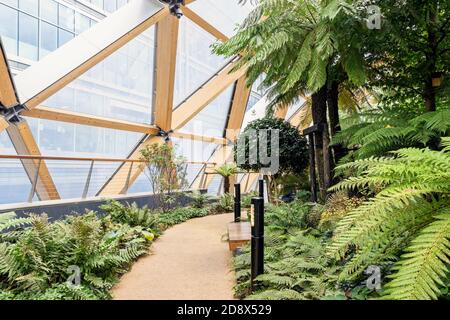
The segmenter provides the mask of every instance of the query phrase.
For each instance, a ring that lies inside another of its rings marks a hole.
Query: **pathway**
[[[112,292],[114,298],[122,300],[209,300],[213,299],[222,300],[233,299],[232,288],[234,284],[234,276],[231,271],[231,253],[228,249],[228,244],[221,241],[222,235],[226,233],[228,223],[233,220],[233,214],[222,214],[193,219],[168,230],[152,245],[150,255],[139,259],[128,273],[123,276]]]

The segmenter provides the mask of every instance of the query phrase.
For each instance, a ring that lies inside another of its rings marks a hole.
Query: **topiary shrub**
[[[234,153],[235,161],[241,169],[251,171],[260,171],[268,166],[263,164],[260,158],[260,146],[259,142],[263,131],[272,130],[279,130],[279,139],[278,143],[279,151],[279,168],[269,176],[269,189],[275,192],[276,184],[275,180],[284,175],[290,174],[301,175],[308,165],[309,159],[308,148],[306,139],[301,135],[298,130],[289,123],[281,119],[268,116],[249,123],[248,125],[238,138],[238,142],[234,149]],[[272,154],[272,150],[270,134],[268,134],[267,145],[267,154],[269,158]],[[259,159],[249,159],[251,154],[256,154]],[[243,162],[238,155],[245,155]],[[251,133],[256,131],[256,135]],[[253,150],[256,146],[257,150]]]

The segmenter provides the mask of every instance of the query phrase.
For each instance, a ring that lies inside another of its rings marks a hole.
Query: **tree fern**
[[[401,113],[389,112],[375,112],[359,115],[360,122],[352,125],[336,135],[333,139],[333,143],[338,144],[343,144],[349,147],[355,147],[359,148],[351,156],[359,159],[386,154],[390,151],[410,146],[419,147],[429,146],[435,149],[438,147],[437,141],[450,130],[450,110],[431,112],[415,117],[407,122]]]
[[[408,253],[401,256],[394,269],[393,280],[388,286],[388,298],[436,298],[446,275],[444,271],[449,260],[448,240],[446,240],[450,234],[448,227],[448,209],[450,205],[450,175],[448,171],[450,164],[450,155],[445,147],[441,152],[425,149],[406,148],[393,152],[391,157],[365,159],[342,165],[339,170],[353,169],[361,176],[348,178],[332,188],[333,190],[370,188],[376,195],[348,213],[338,222],[332,242],[327,248],[328,255],[338,259],[345,259],[346,263],[340,275],[340,280],[351,280],[360,275],[366,266],[374,264],[382,265],[397,260],[398,255],[405,249]],[[418,281],[415,287],[411,282],[406,286],[406,281],[413,272]],[[444,148],[448,143],[448,138],[443,138]]]
[[[392,280],[385,288],[386,299],[417,299],[421,300],[428,299],[437,299],[440,294],[439,286],[444,286],[444,279],[446,279],[450,262],[450,208],[445,208],[443,213],[435,216],[435,220],[422,230],[417,237],[413,240],[408,248],[394,268],[397,272],[392,276]]]

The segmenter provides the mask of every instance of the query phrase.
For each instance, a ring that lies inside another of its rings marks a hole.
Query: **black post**
[[[254,207],[254,213],[252,229],[251,244],[251,281],[252,291],[254,288],[254,281],[257,276],[264,273],[264,199],[260,197],[256,197],[252,199],[252,203]]]
[[[241,216],[241,194],[240,185],[241,184],[237,183],[235,184],[234,185],[235,190],[234,207],[234,221],[236,222],[240,222]]]
[[[264,179],[260,179],[258,180],[259,192],[259,197],[264,199]]]
[[[317,183],[315,163],[315,147],[314,143],[315,143],[314,133],[308,135],[309,137],[309,151],[310,171],[311,195],[311,202],[317,202]]]

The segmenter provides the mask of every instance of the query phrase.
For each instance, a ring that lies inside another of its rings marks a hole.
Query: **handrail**
[[[30,160],[50,160],[73,161],[86,161],[93,162],[91,161],[100,162],[117,162],[138,163],[145,163],[145,160],[135,159],[124,159],[112,158],[90,157],[73,157],[51,156],[25,155],[4,155],[0,154],[0,159],[7,159]],[[203,164],[201,165],[210,164],[217,165],[213,162],[191,161],[186,161],[185,164]]]

